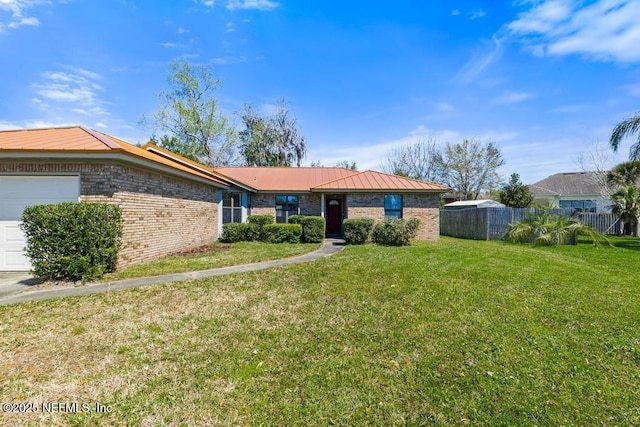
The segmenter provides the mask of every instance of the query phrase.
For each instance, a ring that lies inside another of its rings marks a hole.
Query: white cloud
[[[471,11],[467,14],[469,18],[469,19],[474,20],[485,16],[487,14],[482,9],[478,8]]]
[[[6,28],[10,28],[14,29],[23,26],[38,26],[40,23],[39,19],[33,16],[25,16],[26,11],[40,4],[50,3],[45,0],[0,0],[0,12],[4,11],[9,13],[9,17],[5,18],[4,14],[0,13],[0,32],[6,31]]]
[[[9,28],[17,28],[21,26],[39,26],[40,22],[37,17],[20,17],[20,18],[13,20],[8,25]]]
[[[442,112],[451,111],[455,108],[453,105],[445,102],[441,102],[436,104],[436,108],[440,111]]]
[[[507,104],[520,102],[537,97],[535,93],[519,92],[505,92],[500,96],[494,99],[494,102],[501,104]]]
[[[452,10],[451,14],[452,16],[456,16],[460,15],[461,11],[457,9],[453,9],[455,10]]]
[[[182,43],[166,42],[160,42],[162,43],[158,43],[158,45],[168,49],[188,49],[188,46]]]
[[[10,130],[25,129],[22,126],[14,124],[7,122],[0,122],[0,131],[3,130]]]
[[[84,115],[90,115],[95,118],[110,116],[104,107],[105,102],[100,99],[99,94],[105,89],[98,83],[103,77],[96,73],[80,68],[68,67],[68,71],[50,71],[42,73],[42,82],[33,84],[32,88],[39,97],[31,100],[37,106],[45,106],[66,104],[63,109]]]
[[[249,58],[242,56],[228,56],[224,57],[215,57],[210,59],[210,62],[214,64],[221,65],[237,64],[257,61],[264,60],[266,57],[260,56],[253,58]]]
[[[254,9],[267,11],[272,10],[278,7],[279,3],[274,1],[268,0],[229,0],[227,3],[226,8],[230,10],[245,9]]]
[[[235,28],[233,22],[228,22],[226,25],[226,32],[235,32]]]
[[[105,124],[101,122],[96,122],[96,127],[104,128],[108,128],[109,127]]]
[[[472,81],[486,68],[500,57],[502,53],[502,41],[495,36],[493,36],[491,41],[485,40],[481,49],[473,51],[470,59],[460,69],[453,78],[453,81],[464,83],[468,83]]]
[[[25,122],[25,129],[41,129],[45,128],[66,127],[82,125],[81,123],[69,121],[56,121],[34,120],[29,121]]]
[[[559,106],[550,110],[550,112],[555,113],[574,113],[581,112],[590,108],[590,106],[586,104],[568,104],[570,105],[565,105]]]
[[[506,26],[507,30],[514,36],[519,38],[536,55],[553,55],[560,56],[574,54],[579,54],[592,60],[628,63],[640,62],[640,2],[627,0],[598,0],[590,2],[571,0],[544,0],[540,2],[527,2],[530,8],[519,15],[517,19]]]
[[[433,130],[421,125],[410,131],[405,136],[389,141],[384,141],[369,145],[361,146],[346,145],[338,147],[317,146],[309,150],[307,157],[309,163],[314,160],[326,165],[333,165],[337,162],[346,159],[355,159],[360,171],[369,169],[380,170],[382,165],[387,157],[389,152],[394,148],[414,143],[422,138],[427,139],[433,138],[439,143],[454,142],[462,139],[462,135],[459,132],[451,130]]]

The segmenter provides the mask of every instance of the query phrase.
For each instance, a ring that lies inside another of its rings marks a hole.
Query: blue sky
[[[0,0],[0,129],[44,127],[82,124],[134,143],[145,142],[152,132],[137,125],[143,114],[152,115],[158,106],[157,93],[165,89],[168,64],[175,58],[209,66],[222,83],[216,94],[224,113],[240,126],[238,113],[247,102],[266,112],[282,98],[288,100],[308,145],[306,164],[316,161],[331,167],[338,160],[355,160],[360,169],[378,169],[391,147],[433,137],[440,143],[461,141],[464,137],[496,142],[507,161],[501,172],[504,178],[517,171],[527,184],[557,172],[582,170],[578,158],[595,154],[610,165],[626,159],[631,140],[616,155],[603,149],[615,123],[640,111],[640,0],[403,1],[221,0]]]

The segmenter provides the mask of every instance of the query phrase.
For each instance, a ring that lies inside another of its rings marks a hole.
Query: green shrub
[[[357,218],[355,219],[347,219],[343,221],[344,237],[346,244],[360,245],[365,243],[369,240],[374,224],[374,220],[369,218]]]
[[[410,240],[416,236],[419,228],[419,220],[415,218],[405,222],[403,219],[391,219],[380,222],[375,225],[372,234],[372,241],[377,244],[389,246],[399,246],[408,245]]]
[[[220,241],[227,243],[231,243],[243,241],[253,241],[258,239],[259,233],[259,228],[257,224],[243,223],[228,223],[223,225],[223,232]]]
[[[412,218],[406,221],[404,231],[406,236],[405,236],[407,240],[413,240],[417,235],[419,230],[420,220],[417,218]]]
[[[504,240],[514,243],[534,243],[535,245],[554,246],[565,244],[577,245],[577,235],[584,235],[589,236],[592,240],[595,247],[602,242],[609,243],[608,239],[590,227],[585,225],[578,219],[551,213],[548,209],[544,209],[533,215],[528,215],[522,222],[514,224],[510,224],[509,228],[504,237]]]
[[[302,226],[299,224],[268,224],[263,227],[263,241],[270,243],[299,243],[302,232]]]
[[[120,208],[116,205],[97,203],[62,203],[27,207],[23,213],[21,227],[27,238],[26,255],[31,261],[33,274],[37,276],[52,279],[88,280],[100,277],[105,273],[115,271],[118,252],[121,246],[122,232],[122,221]]]
[[[302,227],[302,231],[301,242],[306,243],[319,243],[324,240],[325,232],[325,218],[318,216],[311,216],[296,215],[289,217],[289,224],[300,224]]]
[[[268,224],[274,224],[275,220],[274,216],[270,215],[249,215],[247,218],[248,223],[254,224],[258,227],[257,232],[257,236],[256,234],[255,240],[264,240],[263,231],[263,227]]]
[[[247,218],[248,223],[259,225],[257,226],[262,227],[265,225],[274,223],[274,216],[270,215],[249,215]]]

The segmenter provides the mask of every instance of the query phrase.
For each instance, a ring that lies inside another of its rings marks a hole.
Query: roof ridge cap
[[[375,170],[368,169],[368,170],[362,172],[371,172],[380,174],[396,178],[405,179],[424,184],[424,183],[442,186],[442,187],[451,188],[437,183],[428,181],[424,181],[422,180],[404,176],[393,174],[388,173]]]
[[[364,172],[357,171],[353,171],[347,168],[335,167],[335,169],[342,169],[354,172],[350,174],[343,177],[338,178],[324,182],[321,183],[311,187],[309,188],[312,189],[338,181],[351,177],[353,177],[359,175]]]
[[[112,149],[124,149],[119,144],[113,141],[107,136],[96,131],[92,129],[87,128],[83,126],[77,126],[82,130],[97,139],[108,147]]]

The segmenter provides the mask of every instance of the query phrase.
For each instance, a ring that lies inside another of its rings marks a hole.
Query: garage
[[[79,201],[80,189],[80,180],[79,175],[0,175],[0,271],[28,271],[31,267],[29,261],[24,255],[25,237],[19,227],[24,208],[28,206],[72,201],[75,202]]]

